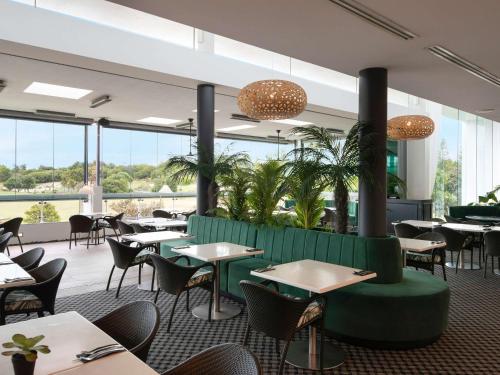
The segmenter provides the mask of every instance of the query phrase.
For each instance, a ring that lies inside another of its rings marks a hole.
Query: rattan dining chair
[[[93,324],[102,330],[144,362],[146,362],[150,348],[158,330],[160,322],[160,313],[158,307],[153,303],[149,301],[135,301],[120,307],[93,322]]]
[[[134,223],[130,224],[133,229],[134,229],[134,233],[146,233],[151,232],[153,231],[137,223]]]
[[[453,265],[453,255],[456,251],[458,253],[457,258],[455,263],[456,273],[458,273],[458,268],[460,257],[463,256],[463,250],[471,250],[471,263],[472,265],[473,253],[473,247],[469,248],[465,248],[472,242],[471,238],[465,235],[460,232],[453,229],[442,226],[433,228],[433,232],[439,233],[443,235],[447,244],[445,249],[450,252],[451,256],[451,261]]]
[[[89,246],[90,239],[93,233],[98,239],[99,235],[98,235],[100,228],[96,224],[96,220],[92,219],[87,216],[77,214],[79,215],[74,215],[69,218],[70,226],[70,232],[69,249],[71,249],[71,245],[74,236],[74,241],[75,247],[77,244],[77,234],[82,233],[87,234],[87,250]]]
[[[186,310],[190,311],[189,302],[189,290],[199,287],[209,289],[210,295],[208,321],[211,321],[211,317],[213,300],[215,266],[211,263],[206,263],[196,266],[190,266],[190,259],[186,256],[182,255],[166,258],[156,254],[152,254],[151,258],[157,272],[158,282],[158,289],[155,296],[154,302],[156,303],[161,290],[167,293],[176,296],[171,311],[167,331],[170,332],[174,314],[179,298],[183,292],[186,292]],[[181,259],[186,261],[187,265],[183,265],[175,263]]]
[[[29,271],[33,269],[38,267],[44,255],[45,251],[42,247],[37,247],[27,251],[27,252],[19,255],[10,259],[15,263],[22,267],[25,271]]]
[[[6,232],[0,235],[0,253],[4,253],[5,250],[7,250],[7,253],[10,257],[10,252],[8,248],[8,244],[13,235],[12,234],[11,232]]]
[[[498,258],[499,268],[500,268],[500,231],[490,231],[484,234],[484,245],[485,255],[484,274],[484,278],[486,278],[487,267],[488,259],[488,255],[491,259],[491,269],[494,274],[494,264],[495,258]]]
[[[130,225],[126,223],[121,220],[117,220],[117,224],[121,235],[128,234],[133,234],[135,233],[134,228]]]
[[[445,281],[447,280],[446,271],[445,260],[446,256],[445,247],[436,248],[428,252],[423,253],[419,253],[408,251],[406,254],[406,265],[414,267],[418,269],[422,268],[430,271],[434,276],[434,268],[435,264],[441,265],[443,273],[443,277]],[[440,233],[436,232],[426,232],[414,237],[416,239],[439,242],[445,242],[446,238]]]
[[[280,340],[286,341],[284,347],[281,352],[281,356],[278,374],[283,374],[284,366],[290,343],[296,332],[310,325],[318,323],[321,331],[320,364],[320,369],[323,369],[324,329],[323,313],[325,308],[326,301],[323,296],[318,295],[305,299],[301,299],[279,294],[278,284],[273,282],[268,281],[258,284],[250,281],[243,280],[239,282],[247,304],[248,316],[248,321],[243,344],[246,346],[249,340],[251,330],[255,330],[275,339],[276,341],[276,350],[279,355],[280,349]],[[269,288],[265,285],[273,285],[276,291]]]
[[[6,316],[17,314],[22,314],[37,313],[39,317],[43,317],[45,311],[49,312],[51,315],[55,315],[55,302],[59,284],[67,264],[65,259],[59,258],[50,261],[30,271],[29,274],[36,280],[36,284],[8,288],[4,289],[0,299],[0,325],[4,325]]]
[[[23,218],[22,217],[18,217],[6,221],[1,224],[0,223],[0,228],[3,228],[5,233],[10,232],[12,233],[13,237],[17,237],[18,242],[22,253],[23,251],[23,246],[20,238],[23,234],[19,232],[21,224],[23,220]],[[9,250],[8,253],[10,254]]]
[[[110,246],[112,253],[114,262],[107,282],[106,291],[109,291],[109,289],[113,273],[115,268],[122,269],[123,272],[119,282],[115,297],[118,298],[123,280],[128,269],[135,266],[139,266],[138,279],[138,283],[141,284],[141,272],[142,270],[141,265],[146,264],[153,266],[153,273],[151,285],[151,291],[153,291],[155,274],[155,270],[150,258],[151,252],[145,249],[149,246],[142,246],[134,247],[118,241],[110,237],[105,237]]]
[[[174,217],[174,214],[165,210],[157,209],[158,210],[153,210],[152,214],[154,218],[165,218],[170,219]]]
[[[226,343],[211,347],[197,354],[165,372],[161,375],[196,375],[200,374],[207,375],[262,375],[263,373],[261,366],[257,358],[250,350],[239,344],[231,343]]]
[[[395,233],[398,238],[414,238],[424,232],[418,228],[412,225],[405,223],[398,223],[394,225],[394,227]]]
[[[447,215],[444,215],[446,222],[451,223],[463,223],[463,220],[459,219],[460,218],[455,218],[451,216]]]
[[[103,236],[104,238],[106,234],[105,231],[107,229],[112,229],[117,239],[118,240],[119,240],[119,236],[117,231],[119,231],[119,227],[118,223],[119,219],[121,221],[125,213],[121,213],[115,216],[106,216],[101,219],[97,222],[100,230],[101,228],[103,231]]]

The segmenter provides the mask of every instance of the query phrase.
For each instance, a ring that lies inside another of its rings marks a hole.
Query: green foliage
[[[15,177],[9,177],[4,183],[4,187],[11,191],[15,189],[16,189],[16,185],[17,185]]]
[[[8,180],[11,176],[11,172],[9,168],[8,167],[4,165],[0,165],[0,182],[4,182]]]
[[[28,224],[36,224],[42,222],[42,205],[38,204],[33,204],[24,214],[24,222]],[[54,222],[58,222],[61,220],[59,215],[54,205],[50,204],[51,203],[47,203],[43,205],[43,222],[50,223]]]
[[[287,192],[286,185],[284,165],[279,161],[275,160],[269,160],[256,166],[251,176],[250,192],[248,196],[248,204],[253,212],[253,216],[252,220],[257,224],[273,224],[273,213],[280,199],[282,199]]]
[[[442,217],[449,212],[449,207],[454,206],[458,204],[458,197],[460,178],[459,169],[459,162],[450,158],[447,147],[446,141],[442,139],[440,146],[436,171],[436,176],[432,194],[434,210],[434,215],[438,217]]]
[[[223,201],[226,207],[226,214],[228,218],[240,221],[245,221],[249,220],[249,207],[248,205],[247,194],[250,187],[250,178],[251,174],[249,170],[245,168],[237,168],[232,175],[224,176],[221,179],[221,184],[224,188],[224,192]]]
[[[12,356],[16,354],[20,354],[24,356],[27,361],[32,362],[37,359],[37,352],[41,353],[46,354],[50,353],[50,348],[46,345],[36,345],[46,337],[43,335],[35,336],[37,337],[28,338],[24,335],[20,334],[16,334],[12,336],[12,341],[10,342],[3,343],[2,346],[7,349],[17,349],[15,350],[5,351],[1,354],[7,356]]]
[[[295,201],[296,225],[301,228],[308,229],[316,227],[320,220],[324,207],[324,199],[320,196],[329,183],[321,176],[322,166],[317,160],[308,160],[300,156],[297,160],[287,163],[290,172],[287,179],[289,187],[289,197]]]
[[[114,174],[108,176],[103,180],[102,184],[104,193],[125,193],[130,191],[130,183],[132,180],[131,176],[127,172],[121,171]]]
[[[478,196],[478,200],[480,204],[495,205],[499,203],[496,193],[500,190],[500,185],[497,185],[492,191],[488,192],[483,196]]]

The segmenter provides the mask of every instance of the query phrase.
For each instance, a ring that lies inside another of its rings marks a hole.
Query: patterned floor
[[[449,282],[452,292],[449,326],[444,336],[436,343],[425,348],[406,351],[390,351],[374,350],[342,344],[348,355],[347,361],[341,368],[324,373],[339,374],[441,374],[500,374],[500,277],[492,275],[489,269],[487,280],[482,278],[482,271],[459,271],[458,275],[448,269]],[[162,314],[162,324],[152,347],[148,362],[152,367],[161,372],[196,353],[210,346],[226,342],[241,342],[246,321],[245,313],[231,320],[209,323],[195,318],[184,310],[184,299],[180,300],[171,335],[166,333],[166,324],[171,298],[162,292],[158,305]],[[139,299],[151,300],[154,294],[140,290],[133,286],[122,289],[119,300],[115,300],[113,292],[96,292],[58,299],[57,312],[75,310],[92,320],[122,304]],[[278,359],[273,350],[273,341],[258,334],[254,334],[250,346],[262,363],[265,374],[274,374],[277,370]],[[207,293],[202,291],[192,294],[192,306],[208,301]],[[287,364],[285,370],[286,374],[303,374],[308,372],[295,369]]]

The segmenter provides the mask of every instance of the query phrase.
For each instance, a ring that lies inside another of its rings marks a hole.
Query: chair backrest
[[[309,303],[305,300],[290,298],[279,293],[263,285],[249,281],[241,280],[240,285],[247,304],[248,316],[248,323],[252,329],[263,333],[271,337],[283,340],[290,340],[296,331],[299,320],[306,309]]]
[[[330,208],[326,208],[325,206],[324,211],[325,215],[324,216],[322,219],[323,222],[329,223],[333,223],[335,218],[335,211]]]
[[[485,250],[485,251],[487,255],[496,256],[500,256],[500,232],[498,231],[490,231],[484,234]]]
[[[4,230],[6,232],[11,232],[14,236],[18,236],[21,223],[22,223],[23,219],[22,217],[17,217],[12,219],[8,220],[1,224],[0,225]]]
[[[30,290],[35,289],[37,297],[41,300],[46,307],[53,309],[55,302],[59,284],[67,265],[67,261],[61,258],[56,258],[28,272],[36,280],[36,284],[29,285]]]
[[[438,227],[434,227],[432,231],[442,234],[445,238],[446,244],[446,250],[451,251],[460,251],[464,245],[467,238],[467,236],[453,229],[442,226]]]
[[[395,233],[397,237],[402,238],[414,238],[419,235],[423,233],[421,230],[414,226],[406,223],[399,223],[394,225]]]
[[[73,233],[86,233],[90,232],[93,227],[94,223],[94,220],[84,215],[81,215],[77,214],[79,215],[74,215],[69,218],[70,225],[72,234]]]
[[[131,223],[133,224],[130,224],[134,230],[135,233],[147,233],[152,231],[141,225],[136,223]]]
[[[446,222],[451,223],[463,223],[463,220],[458,219],[448,215],[444,215]]]
[[[8,243],[13,236],[14,235],[10,232],[7,232],[0,235],[0,253],[3,253],[5,250],[8,244]]]
[[[430,241],[446,241],[446,240],[445,236],[441,233],[437,232],[425,232],[415,237],[415,239],[418,239]]]
[[[115,216],[108,216],[103,219],[115,230],[119,229],[118,224],[118,220],[122,220],[124,214],[123,212]]]
[[[113,256],[114,264],[117,268],[124,269],[130,266],[132,262],[135,258],[142,249],[141,247],[132,247],[118,241],[110,237],[105,237],[110,246]]]
[[[11,260],[20,266],[27,271],[31,270],[38,267],[43,257],[45,252],[42,247],[37,247],[32,249],[31,249],[26,252],[19,255],[13,258]]]
[[[121,235],[128,234],[133,234],[135,233],[134,229],[131,225],[127,224],[121,220],[117,220],[116,223],[117,221],[118,228],[121,234]]]
[[[158,307],[153,303],[149,301],[135,301],[120,307],[92,323],[105,332],[144,362],[146,362],[151,344],[155,337],[159,327],[160,319],[160,313]]]
[[[173,217],[174,215],[170,212],[164,210],[158,209],[152,212],[153,217],[158,218],[165,218],[169,219]]]
[[[162,374],[163,375],[190,375],[194,374],[213,375],[259,375],[263,374],[261,366],[255,355],[248,349],[240,344],[226,343],[209,348],[197,354]]]
[[[431,221],[435,222],[444,223],[445,221],[444,219],[440,218],[433,217],[435,218],[431,218]]]
[[[185,266],[174,262],[175,257],[171,259],[163,257],[157,254],[151,254],[150,256],[153,262],[156,272],[160,289],[168,293],[175,295],[181,292],[191,277],[195,274],[199,267],[191,266]]]

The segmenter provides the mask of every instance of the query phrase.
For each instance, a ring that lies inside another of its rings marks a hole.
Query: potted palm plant
[[[237,167],[232,174],[221,177],[221,185],[224,189],[224,193],[222,200],[226,208],[225,213],[228,218],[240,221],[249,221],[249,208],[247,194],[250,187],[250,179],[251,173],[249,168]]]
[[[202,158],[206,160],[213,160],[213,162],[200,162],[196,156],[179,156],[173,157],[166,162],[165,169],[168,171],[175,171],[169,176],[174,183],[182,183],[193,180],[199,175],[206,177],[210,182],[208,189],[209,202],[208,207],[208,213],[214,213],[217,207],[220,189],[220,182],[222,178],[232,175],[239,166],[245,166],[249,165],[249,161],[248,154],[241,152],[230,154],[227,151],[216,154],[213,159],[209,158]],[[198,149],[198,145],[193,146]]]
[[[16,349],[2,352],[2,355],[11,356],[13,366],[15,375],[33,375],[38,352],[45,354],[51,353],[47,345],[38,345],[40,341],[44,339],[43,335],[35,336],[37,337],[28,338],[24,335],[20,334],[16,334],[12,336],[12,341],[1,344],[3,347],[9,349]]]

